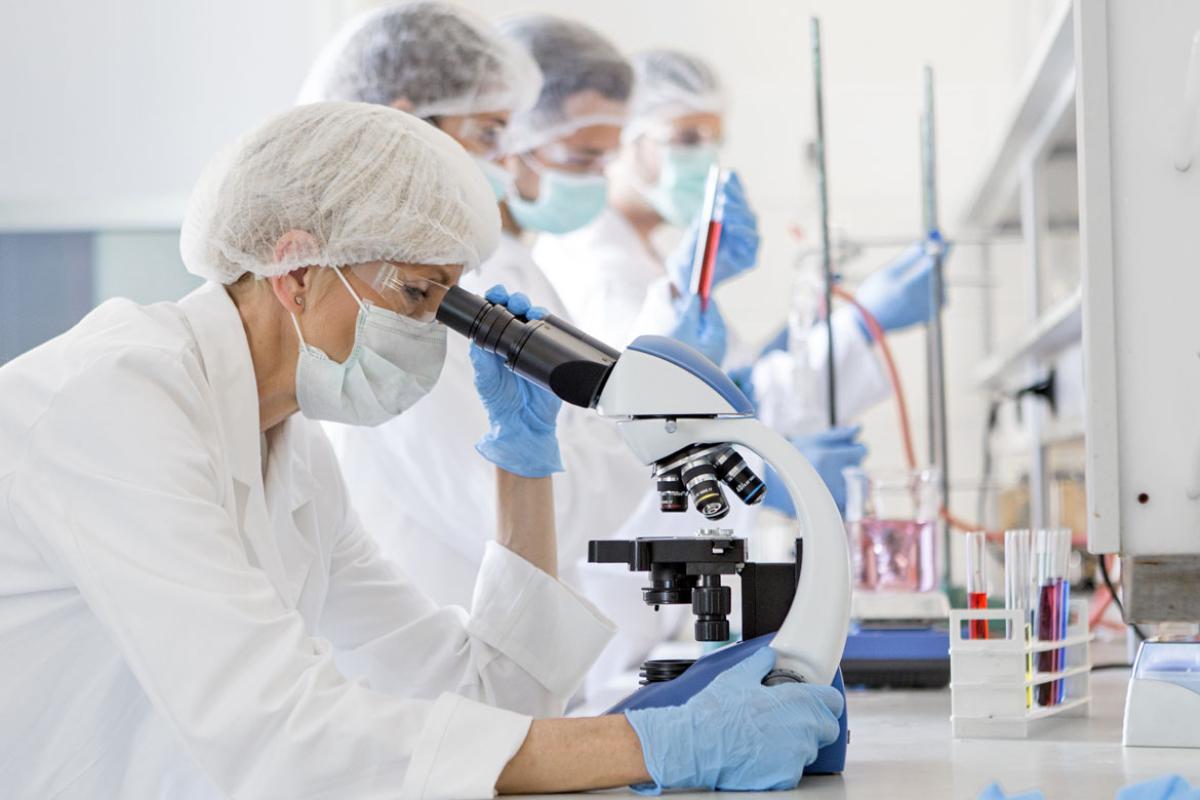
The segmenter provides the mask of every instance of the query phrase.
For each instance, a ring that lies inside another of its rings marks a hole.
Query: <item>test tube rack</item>
[[[1087,627],[1087,600],[1079,599],[1069,601],[1069,618],[1066,638],[1053,641],[1042,641],[1033,637],[1021,611],[1014,609],[954,609],[950,615],[950,634],[952,725],[955,738],[989,738],[1022,739],[1034,734],[1049,720],[1062,717],[1088,716],[1091,697],[1090,674],[1091,670],[1090,643],[1093,637]],[[1041,706],[1028,703],[1039,685],[1055,681],[1065,681],[1064,701],[1055,705]],[[1064,651],[1063,669],[1056,672],[1027,671],[1027,664],[1036,663],[1036,654],[1053,650]],[[1004,638],[972,639],[963,635],[972,620],[987,620],[990,628],[1004,628]]]

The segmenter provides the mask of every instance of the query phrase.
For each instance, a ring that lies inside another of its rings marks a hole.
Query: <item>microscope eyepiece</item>
[[[619,352],[553,315],[535,321],[513,315],[507,308],[456,286],[448,290],[436,313],[437,320],[466,337],[486,351],[500,355],[511,370],[548,390],[566,402],[587,408],[595,405],[611,370],[619,356]]]

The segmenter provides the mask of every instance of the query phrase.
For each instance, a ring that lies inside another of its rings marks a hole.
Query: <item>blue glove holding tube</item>
[[[756,263],[759,244],[757,217],[748,205],[743,188],[736,173],[731,173],[722,185],[718,203],[723,205],[722,226],[713,276],[713,287],[753,267]],[[703,247],[708,229],[702,230],[705,221],[697,217],[689,227],[678,245],[668,258],[666,264],[668,272],[679,291],[685,294],[690,292],[695,252],[697,247]]]
[[[707,310],[702,312],[700,297],[695,295],[689,295],[681,301],[683,309],[670,336],[694,348],[715,364],[720,365],[725,356],[727,343],[727,329],[715,301],[710,300]]]
[[[635,787],[640,792],[657,794],[665,789],[694,788],[751,791],[791,789],[799,783],[805,767],[816,759],[819,749],[837,740],[844,699],[834,687],[803,683],[791,683],[768,687],[761,682],[775,665],[775,651],[765,646],[715,679],[683,705],[631,710],[624,712],[641,743],[645,764],[655,784]]]
[[[931,320],[936,310],[931,297],[934,266],[938,249],[945,247],[939,236],[934,236],[925,241],[913,244],[896,259],[867,277],[855,294],[858,301],[879,323],[886,332],[896,331]],[[864,321],[860,320],[864,334],[870,341],[871,335]]]
[[[489,461],[508,472],[531,478],[544,477],[563,470],[556,432],[557,416],[561,407],[561,400],[547,390],[518,376],[505,366],[502,358],[471,343],[470,356],[475,373],[474,382],[489,418],[489,430],[476,445],[476,450]],[[502,285],[496,285],[484,295],[490,302],[505,305],[512,314],[530,319],[541,319],[548,315],[546,309],[533,306],[523,293],[509,294]]]
[[[843,469],[860,466],[868,451],[856,438],[861,430],[861,426],[835,428],[810,435],[790,438],[791,442],[814,467],[831,493],[840,512],[845,513],[846,496],[847,492]],[[795,510],[790,496],[775,470],[768,466],[764,479],[766,493],[763,504],[788,516],[795,516]]]

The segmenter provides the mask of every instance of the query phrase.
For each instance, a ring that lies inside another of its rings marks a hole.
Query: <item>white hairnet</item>
[[[622,135],[625,140],[631,140],[653,126],[695,113],[724,114],[726,104],[722,88],[714,70],[698,57],[676,50],[660,49],[638,53],[630,58],[635,77],[629,112],[629,121]]]
[[[504,145],[509,152],[525,152],[587,125],[598,124],[623,125],[626,116],[571,117],[564,104],[573,96],[583,92],[592,91],[607,99],[622,103],[628,100],[632,89],[633,73],[629,63],[610,42],[583,24],[549,15],[536,14],[510,18],[499,23],[500,30],[519,44],[533,57],[543,76],[543,85],[532,109],[511,115]]]
[[[412,104],[411,113],[422,118],[527,109],[533,105],[541,86],[541,74],[528,52],[502,36],[490,23],[460,9],[438,2],[409,2],[368,12],[353,18],[321,52],[307,76],[298,99],[301,103],[324,101],[354,101],[388,105],[403,99]]]
[[[393,108],[357,103],[322,103],[300,106],[273,118],[212,159],[194,188],[182,226],[180,246],[184,264],[190,272],[216,282],[230,283],[247,271],[264,277],[282,274],[302,266],[342,266],[382,260],[416,264],[464,264],[469,270],[491,254],[498,242],[500,223],[494,194],[478,166],[454,140],[427,123]],[[308,233],[314,240],[313,246],[297,248],[277,263],[273,250],[282,235],[292,229]]]

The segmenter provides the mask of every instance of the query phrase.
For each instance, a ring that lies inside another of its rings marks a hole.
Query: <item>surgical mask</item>
[[[510,194],[513,178],[504,168],[492,161],[476,155],[474,159],[488,181],[498,202],[503,200]]]
[[[709,146],[692,146],[662,145],[663,158],[658,180],[654,185],[641,187],[642,194],[660,216],[671,225],[685,228],[701,211],[704,201],[708,174],[711,166],[717,163],[718,155],[716,148]]]
[[[365,303],[354,291],[340,269],[333,269],[359,305],[353,349],[345,361],[338,363],[305,342],[295,315],[291,317],[301,344],[296,379],[296,394],[301,411],[307,418],[367,426],[378,425],[402,413],[432,389],[443,367],[446,351],[446,328],[435,322],[418,322],[382,308]]]
[[[538,199],[531,201],[525,200],[515,193],[507,199],[507,205],[514,219],[521,228],[553,234],[564,234],[586,226],[602,212],[607,202],[607,179],[602,175],[591,174],[578,175],[535,165],[526,159],[526,164],[540,175]]]

